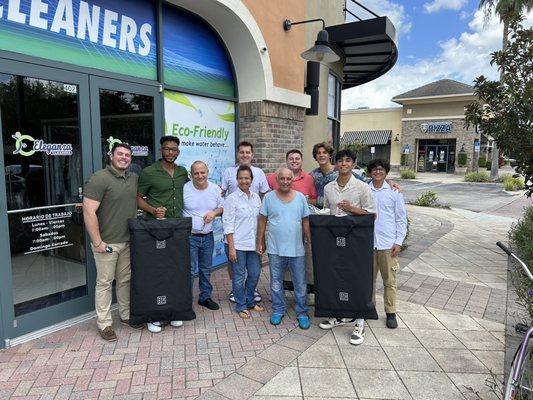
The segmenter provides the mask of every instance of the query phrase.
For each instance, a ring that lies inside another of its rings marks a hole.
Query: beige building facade
[[[342,112],[341,143],[348,144],[350,132],[390,130],[390,160],[392,168],[404,167],[419,172],[441,172],[450,173],[462,171],[459,164],[459,153],[465,153],[467,172],[476,170],[481,147],[481,138],[474,126],[466,127],[464,117],[465,107],[475,99],[472,86],[448,79],[431,83],[394,97],[393,101],[401,105],[401,107],[389,109],[359,110],[348,110]]]

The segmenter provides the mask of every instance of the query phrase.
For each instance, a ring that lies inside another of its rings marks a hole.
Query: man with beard
[[[130,146],[124,143],[114,143],[110,155],[110,164],[105,168],[93,174],[85,186],[83,194],[83,212],[86,229],[89,234],[97,272],[95,292],[95,305],[99,334],[105,341],[116,341],[117,337],[113,327],[113,322],[110,309],[112,300],[112,281],[116,280],[116,293],[120,318],[121,322],[135,329],[142,328],[142,325],[131,325],[129,319],[131,266],[130,261],[130,236],[128,228],[128,219],[136,217],[137,209],[136,200],[138,175],[127,171],[131,163],[132,154]]]
[[[176,165],[175,162],[179,155],[179,138],[172,136],[163,136],[160,140],[162,158],[158,160],[153,164],[143,169],[139,179],[137,202],[139,208],[145,211],[148,218],[178,218],[182,217],[183,209],[183,188],[185,183],[189,181],[187,170],[183,167]],[[148,323],[148,329],[152,332],[156,333],[162,330],[160,322]],[[183,325],[183,321],[170,321],[171,326],[178,327]]]

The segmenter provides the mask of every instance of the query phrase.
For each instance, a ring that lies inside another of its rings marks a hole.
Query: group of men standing
[[[130,272],[128,219],[137,217],[137,207],[146,212],[147,218],[169,218],[192,217],[192,230],[189,238],[192,271],[198,270],[200,292],[197,304],[215,311],[220,307],[212,298],[210,275],[214,247],[213,220],[223,214],[224,197],[238,190],[237,171],[240,166],[249,167],[253,179],[249,190],[262,199],[257,228],[256,252],[260,255],[267,253],[269,258],[272,304],[271,324],[279,325],[286,309],[283,288],[283,273],[290,269],[294,290],[298,323],[301,329],[309,329],[310,323],[306,302],[307,286],[305,254],[311,254],[311,236],[308,218],[309,204],[330,209],[332,215],[357,215],[371,213],[376,214],[373,294],[375,302],[375,279],[379,270],[384,280],[387,327],[397,327],[395,316],[395,275],[398,268],[397,256],[406,232],[406,215],[401,194],[392,188],[385,178],[391,167],[386,160],[374,160],[367,166],[373,181],[366,183],[355,178],[352,172],[356,159],[350,151],[340,150],[335,157],[336,163],[332,164],[333,150],[326,142],[314,146],[313,155],[319,166],[308,175],[302,169],[302,153],[298,150],[290,150],[286,156],[287,166],[266,177],[261,169],[251,165],[253,157],[253,144],[241,141],[237,149],[238,165],[225,169],[221,187],[208,181],[209,169],[203,161],[196,161],[191,165],[190,178],[186,169],[175,164],[179,154],[179,138],[165,135],[161,140],[161,159],[143,170],[139,178],[128,170],[131,163],[131,148],[126,143],[116,143],[110,153],[110,164],[104,169],[95,173],[86,184],[84,191],[84,216],[97,268],[97,277],[95,298],[98,328],[103,339],[110,341],[117,340],[110,313],[112,281],[116,279],[116,289],[120,320],[135,329],[140,329],[143,325],[131,325],[129,319]],[[364,320],[357,320],[349,343],[360,344],[364,339]],[[354,321],[333,317],[319,324],[321,328],[328,329]],[[151,332],[161,332],[161,321],[153,321],[147,325]],[[176,328],[182,325],[182,321],[169,321]],[[262,300],[256,291],[256,301]]]

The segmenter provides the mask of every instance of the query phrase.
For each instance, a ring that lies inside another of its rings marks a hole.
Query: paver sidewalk
[[[190,398],[213,399],[282,398],[387,398],[442,399],[469,397],[465,384],[482,390],[491,370],[498,376],[503,368],[503,326],[499,322],[500,309],[492,307],[491,296],[505,291],[498,286],[505,257],[497,251],[492,253],[493,242],[505,239],[507,227],[502,221],[474,221],[454,211],[424,209],[409,207],[412,219],[411,246],[401,255],[404,269],[399,275],[400,326],[395,332],[385,328],[383,320],[370,322],[365,343],[357,348],[346,343],[350,328],[341,327],[331,333],[321,330],[315,325],[307,331],[298,330],[293,309],[278,328],[268,324],[270,306],[267,297],[268,275],[265,269],[259,285],[267,309],[246,322],[239,318],[226,298],[230,285],[225,270],[213,273],[215,291],[213,297],[221,303],[221,310],[214,312],[195,306],[198,318],[180,328],[166,327],[162,334],[152,334],[146,330],[139,332],[123,326],[117,327],[119,341],[105,344],[98,336],[93,320],[0,352],[0,399],[147,399]],[[479,314],[470,316],[469,302],[476,290],[489,291],[487,302],[479,305]],[[457,245],[464,245],[452,265],[444,263],[451,254],[440,252],[451,251]],[[472,282],[463,282],[462,276],[452,274],[452,267],[462,269],[472,276]],[[448,306],[469,297],[463,308],[450,310]],[[451,394],[441,398],[439,388],[449,388]],[[436,387],[426,393],[417,388],[430,384]],[[458,296],[468,289],[463,285],[473,285],[470,295]],[[494,283],[482,274],[493,274],[499,279]],[[430,303],[442,296],[447,300],[442,304]],[[471,252],[480,247],[489,254]],[[492,264],[479,263],[480,256]],[[443,276],[434,276],[430,267]],[[452,291],[450,281],[457,285]]]

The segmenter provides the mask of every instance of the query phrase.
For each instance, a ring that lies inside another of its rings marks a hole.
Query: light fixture
[[[398,135],[396,135],[394,139],[394,142],[398,142],[399,140]]]
[[[285,31],[290,30],[293,25],[303,24],[313,22],[322,22],[322,30],[319,31],[314,46],[301,54],[302,58],[309,61],[318,62],[331,63],[340,60],[340,57],[331,48],[329,42],[329,35],[325,28],[325,20],[318,18],[320,19],[314,19],[302,21],[292,22],[288,19],[284,21],[283,26]]]

